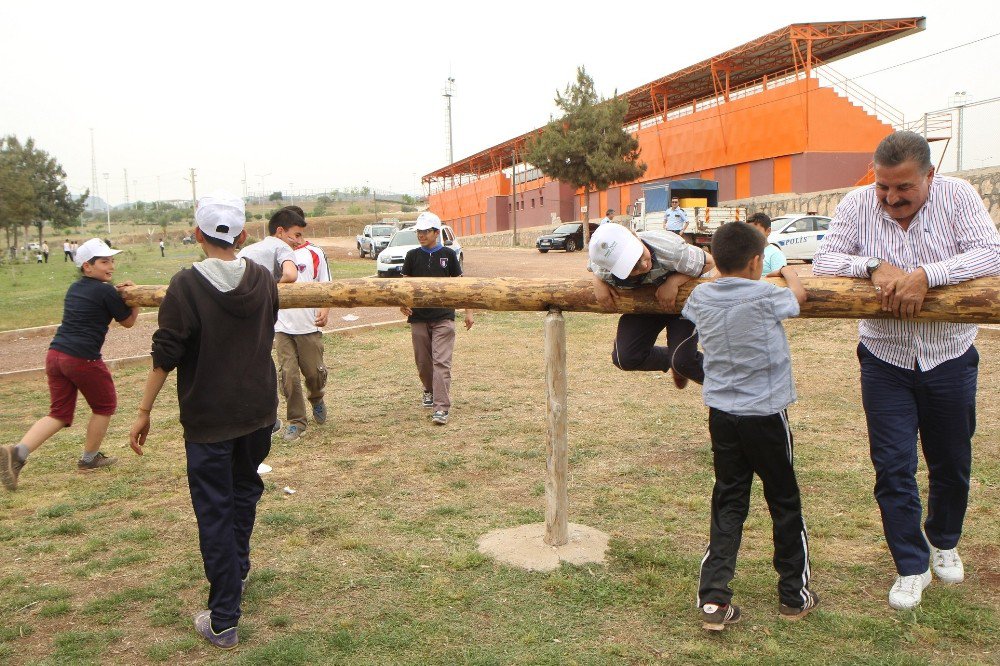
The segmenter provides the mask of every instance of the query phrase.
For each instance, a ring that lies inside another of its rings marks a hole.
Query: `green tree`
[[[639,162],[639,143],[623,127],[629,101],[616,95],[608,101],[598,96],[592,79],[581,65],[577,70],[576,83],[567,85],[564,94],[556,93],[555,103],[563,113],[562,117],[551,121],[527,143],[526,161],[541,170],[546,176],[584,190],[584,201],[588,208],[583,220],[584,246],[589,243],[589,197],[591,190],[602,191],[613,185],[634,181],[646,172],[646,164]]]
[[[49,220],[55,228],[68,227],[76,222],[83,210],[89,191],[76,200],[70,193],[65,182],[66,174],[60,164],[46,152],[36,147],[33,139],[29,138],[23,144],[13,135],[0,139],[0,222],[4,227],[10,244],[10,232],[14,232],[14,244],[17,245],[17,227],[37,227],[39,243],[43,240],[44,223]]]
[[[283,195],[281,191],[276,191],[269,195],[268,200],[273,202],[274,201],[283,201]]]

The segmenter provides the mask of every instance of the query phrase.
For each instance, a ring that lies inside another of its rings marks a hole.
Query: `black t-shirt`
[[[455,252],[449,247],[443,245],[433,252],[428,252],[421,247],[410,250],[405,257],[402,272],[404,276],[413,277],[458,277],[462,275],[462,270]],[[455,310],[448,308],[414,308],[412,316],[408,317],[408,322],[423,322],[436,321],[444,319],[455,319]]]
[[[64,302],[64,311],[62,321],[51,343],[50,348],[82,359],[93,360],[101,359],[101,351],[111,319],[122,321],[131,316],[132,310],[125,303],[113,285],[96,279],[84,276],[72,284],[67,291]]]

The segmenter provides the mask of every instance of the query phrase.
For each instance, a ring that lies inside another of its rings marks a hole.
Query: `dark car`
[[[536,242],[536,247],[540,253],[545,253],[551,250],[564,250],[568,252],[572,252],[583,247],[583,240],[582,223],[567,223],[559,226],[553,232],[540,236]],[[598,224],[590,223],[588,229],[591,236],[597,228]]]

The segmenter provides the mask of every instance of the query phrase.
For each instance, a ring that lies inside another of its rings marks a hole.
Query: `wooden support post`
[[[545,318],[545,351],[546,371],[547,465],[545,485],[546,507],[544,542],[551,546],[562,546],[568,542],[568,505],[567,472],[568,467],[566,345],[565,320],[560,310],[552,307]]]

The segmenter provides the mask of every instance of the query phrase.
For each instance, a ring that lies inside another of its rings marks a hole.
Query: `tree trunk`
[[[502,311],[544,311],[554,307],[564,311],[591,312],[651,313],[667,312],[655,300],[654,289],[621,290],[617,310],[605,310],[596,302],[590,279],[560,280],[517,278],[356,278],[324,283],[280,284],[278,288],[281,308],[385,306],[469,308]],[[918,319],[922,321],[946,321],[966,323],[1000,323],[1000,277],[990,277],[932,289],[928,293]],[[801,308],[801,316],[807,318],[891,318],[880,310],[880,301],[870,281],[856,278],[802,277],[809,299]],[[125,289],[124,295],[127,305],[157,307],[166,291],[166,286],[137,286]],[[674,312],[679,312],[691,291],[700,281],[692,280],[680,288]],[[768,278],[770,282],[784,287],[782,278]]]
[[[587,209],[586,211],[582,216],[583,249],[589,249],[589,213],[590,215],[589,206],[589,196],[590,190],[589,185],[584,185],[584,203],[582,207]]]

